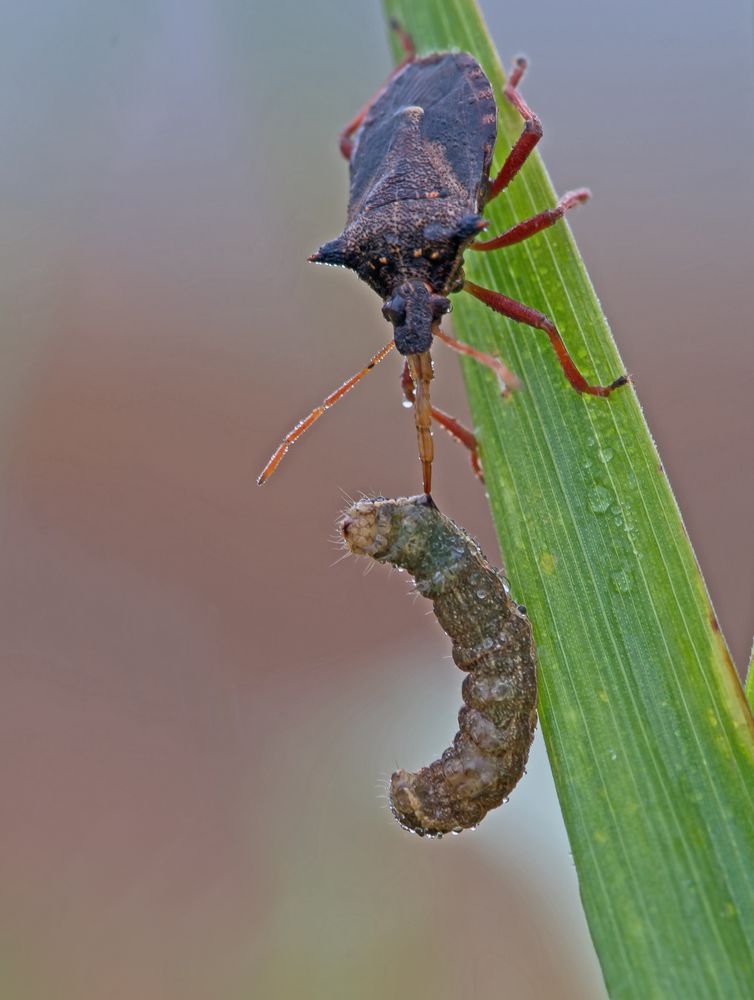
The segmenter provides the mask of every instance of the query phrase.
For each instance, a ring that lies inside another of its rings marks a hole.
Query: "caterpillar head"
[[[416,551],[425,549],[432,528],[442,516],[429,496],[421,495],[416,497],[392,499],[377,498],[361,500],[344,512],[339,524],[346,548],[355,555],[369,556],[380,561],[394,561],[395,553],[404,556],[409,554],[407,549]]]

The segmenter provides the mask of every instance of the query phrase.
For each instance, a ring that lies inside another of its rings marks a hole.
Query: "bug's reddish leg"
[[[350,122],[344,127],[339,136],[339,149],[344,158],[350,161],[352,150],[351,138],[362,123],[374,102],[381,96],[390,82],[403,68],[415,58],[415,48],[411,36],[403,30],[397,20],[391,19],[391,28],[398,34],[404,53],[404,58],[400,61],[389,75],[383,84]]]
[[[396,33],[398,37],[404,52],[404,61],[410,60],[414,58],[416,54],[415,46],[411,35],[403,29],[400,21],[394,17],[390,19],[390,29]]]
[[[433,405],[431,409],[432,418],[457,441],[469,450],[472,468],[477,477],[484,481],[478,450],[477,440],[474,434],[453,417]],[[411,403],[415,403],[414,385],[407,362],[405,361],[401,378],[401,384],[405,398]]]
[[[555,351],[564,374],[575,390],[579,392],[602,397],[608,396],[611,392],[630,381],[629,375],[622,375],[606,386],[594,385],[587,382],[574,363],[556,327],[548,317],[534,309],[501,294],[478,286],[467,280],[462,288],[497,312],[516,321],[546,332]]]
[[[264,484],[276,469],[291,445],[336,402],[352,388],[382,360],[394,346],[394,340],[387,345],[373,357],[367,366],[358,373],[348,379],[336,390],[324,399],[322,403],[292,429],[285,437],[257,479],[258,486]]]
[[[544,211],[517,224],[500,235],[491,239],[471,244],[470,249],[480,251],[491,251],[518,243],[553,225],[571,208],[588,200],[592,194],[587,188],[565,193],[558,202],[555,208]]]
[[[501,394],[505,397],[509,396],[511,388],[521,388],[521,383],[517,376],[511,371],[496,357],[477,350],[469,345],[450,336],[438,328],[434,328],[433,334],[450,348],[469,357],[493,370],[501,383]]]
[[[520,56],[515,61],[514,67],[504,89],[504,95],[524,119],[524,127],[519,137],[507,157],[491,186],[486,200],[491,202],[511,181],[519,171],[542,136],[542,125],[537,115],[530,109],[517,90],[518,85],[528,64],[525,57]]]
[[[434,454],[431,428],[432,422],[432,410],[430,400],[430,383],[433,376],[433,370],[430,350],[420,353],[406,355],[406,362],[414,387],[415,396],[414,403],[414,412],[420,462],[422,467],[424,495],[431,496],[432,466]]]

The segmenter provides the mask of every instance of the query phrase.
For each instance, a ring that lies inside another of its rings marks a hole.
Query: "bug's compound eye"
[[[451,311],[451,303],[448,298],[440,295],[432,295],[431,300],[433,319],[436,320]]]
[[[395,326],[400,326],[405,322],[406,316],[406,306],[405,299],[400,294],[396,294],[390,299],[385,301],[382,307],[383,316]]]

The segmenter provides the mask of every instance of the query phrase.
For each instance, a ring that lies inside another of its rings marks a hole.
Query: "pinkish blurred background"
[[[400,831],[385,810],[382,779],[397,765],[424,764],[452,733],[461,680],[435,622],[405,596],[405,579],[338,560],[332,524],[349,493],[403,494],[418,483],[411,415],[399,406],[398,362],[392,357],[298,445],[264,491],[254,478],[285,430],[387,339],[377,299],[350,274],[310,267],[305,256],[342,227],[348,186],[335,135],[389,69],[384,27],[374,0],[350,3],[50,0],[0,4],[0,113],[4,150],[0,176],[3,327],[1,508],[2,792],[0,938],[3,997],[66,1000],[429,996],[594,998],[603,995],[541,740],[525,782],[477,833],[429,844]],[[588,183],[596,198],[571,220],[660,448],[734,655],[744,665],[752,633],[751,444],[754,93],[749,4],[638,0],[627,9],[596,2],[507,4],[482,4],[503,57],[525,50],[533,60],[525,95],[545,121],[544,155],[559,191]],[[483,496],[460,449],[439,435],[436,498],[497,555]],[[456,361],[439,348],[436,399],[453,413],[466,413]]]

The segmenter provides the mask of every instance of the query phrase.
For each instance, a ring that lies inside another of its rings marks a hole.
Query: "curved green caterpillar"
[[[487,562],[474,539],[440,512],[429,497],[362,500],[345,512],[339,524],[348,550],[407,570],[415,579],[417,591],[432,601],[437,619],[452,641],[453,661],[467,673],[462,690],[464,704],[458,715],[459,729],[452,744],[437,761],[413,774],[400,769],[392,775],[389,796],[391,809],[401,826],[420,835],[436,836],[476,826],[489,810],[501,804],[523,774],[536,725],[537,680],[534,644],[526,611],[512,599],[504,576]]]

